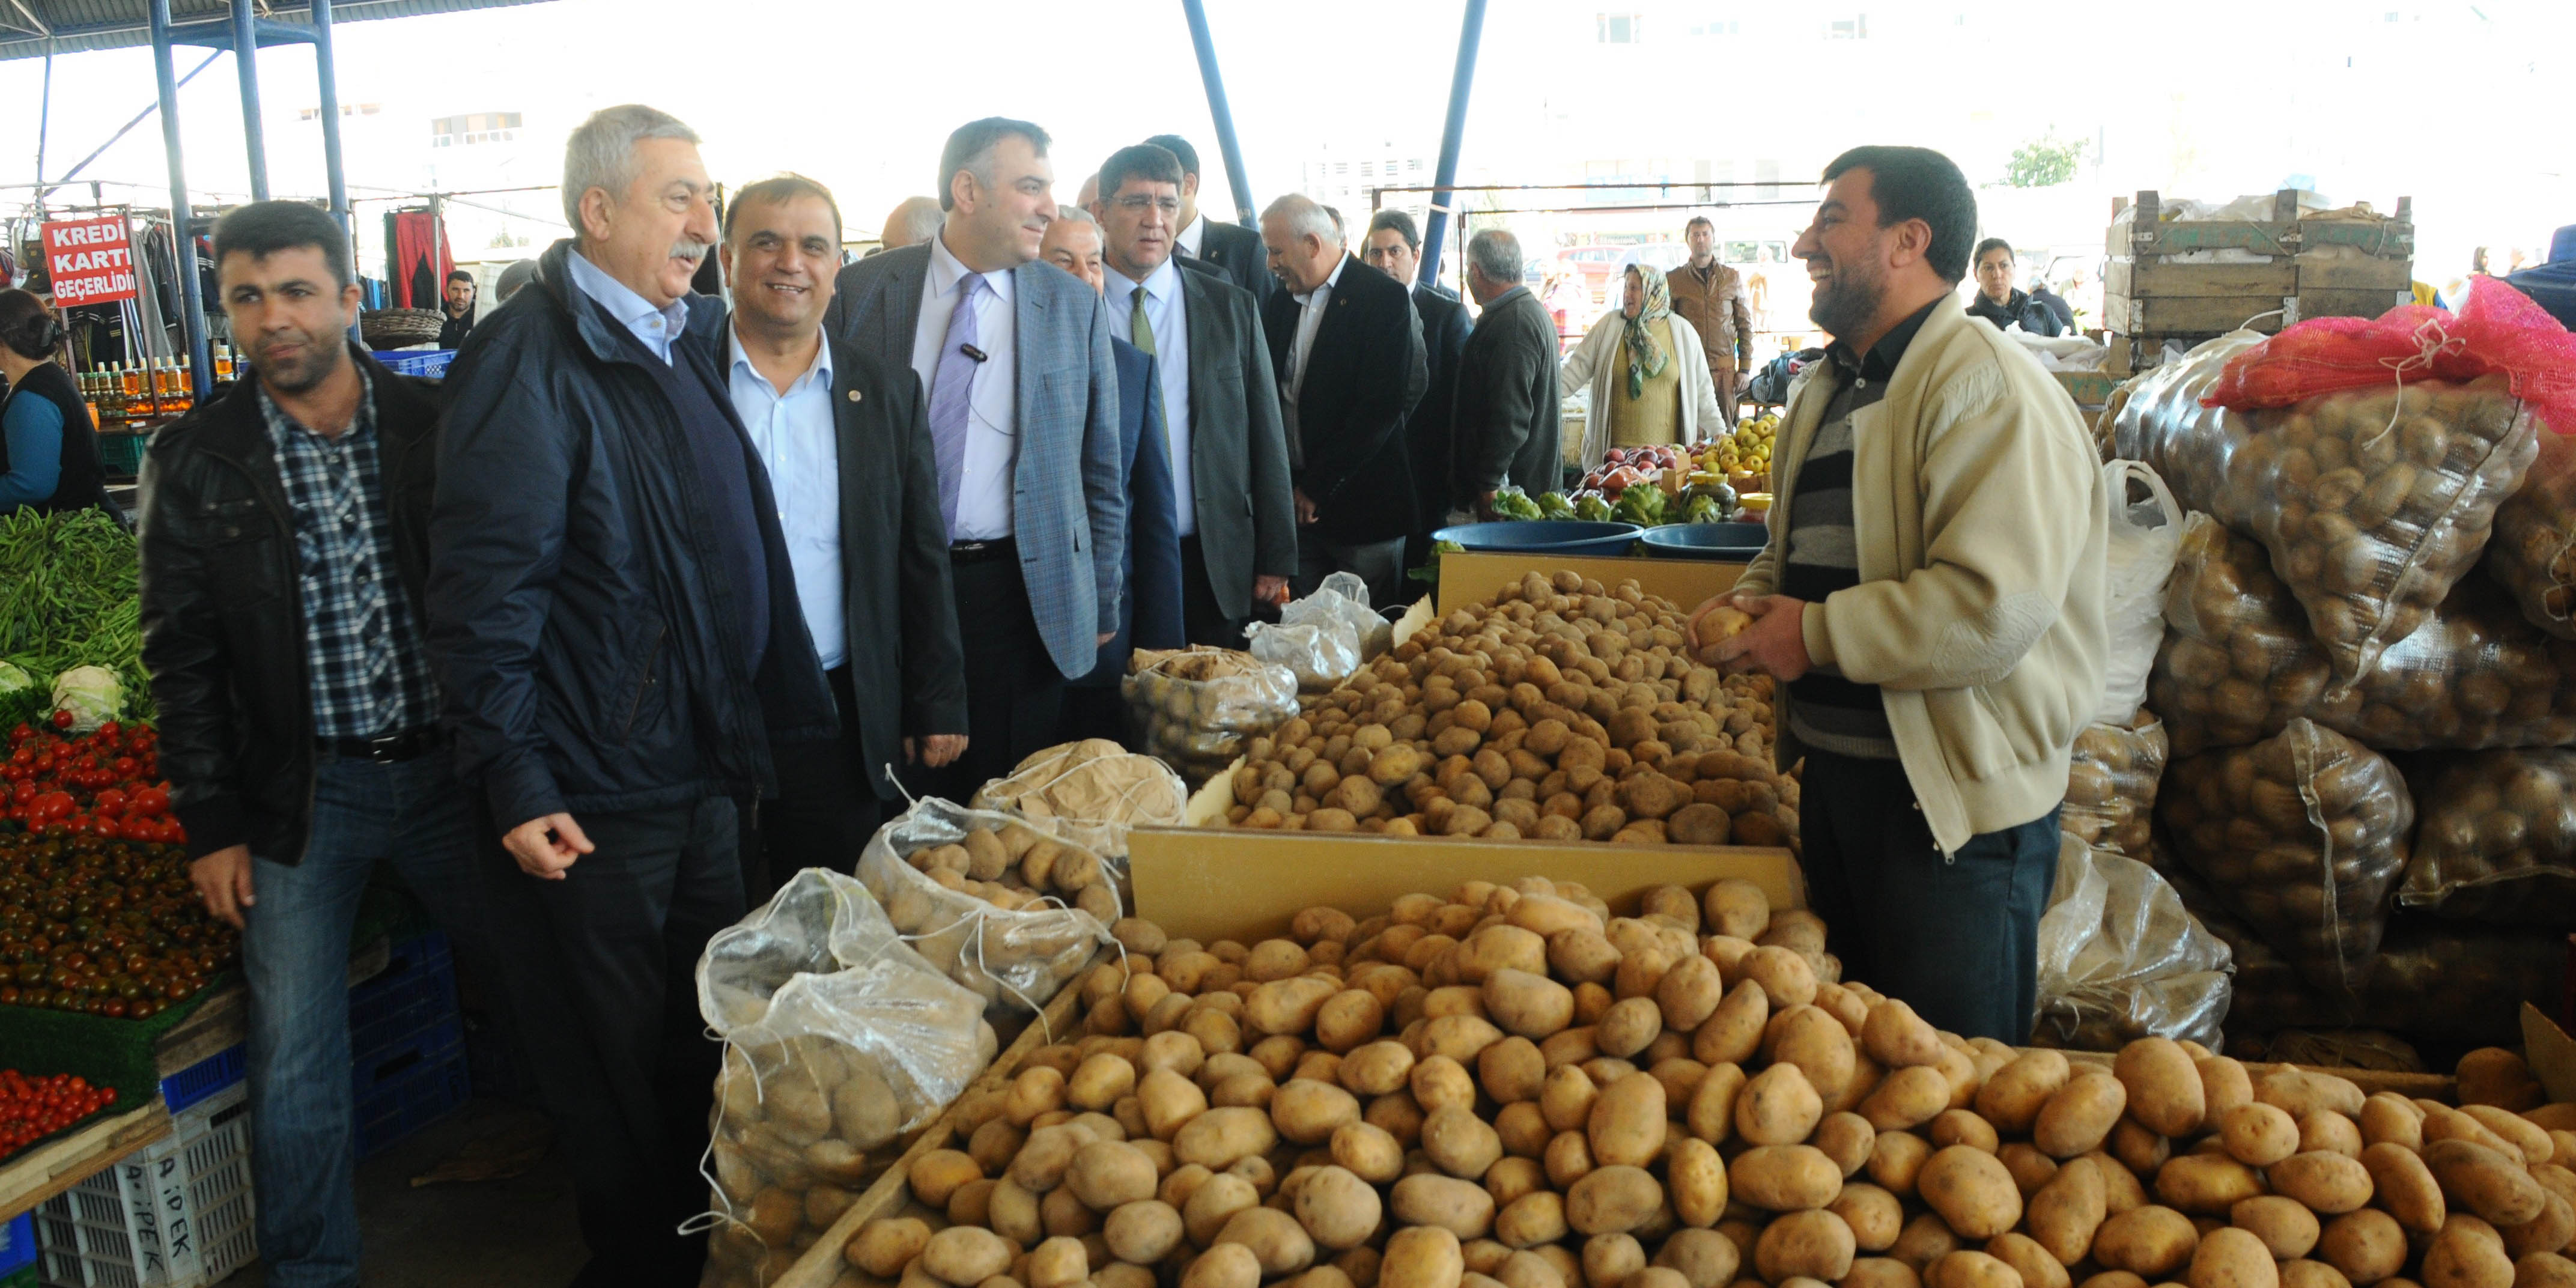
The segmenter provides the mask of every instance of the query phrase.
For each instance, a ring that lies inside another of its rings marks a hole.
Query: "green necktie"
[[[1147,313],[1147,291],[1140,284],[1131,292],[1131,343],[1148,356],[1156,354],[1155,339]],[[1167,409],[1164,405],[1159,375],[1154,385],[1154,397],[1168,427]]]

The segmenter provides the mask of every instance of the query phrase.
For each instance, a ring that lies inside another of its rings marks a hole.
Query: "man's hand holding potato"
[[[1756,670],[1784,683],[1795,681],[1813,667],[1803,638],[1803,611],[1807,602],[1783,595],[1714,597],[1694,611],[1690,620],[1691,637],[1699,659],[1732,675]]]

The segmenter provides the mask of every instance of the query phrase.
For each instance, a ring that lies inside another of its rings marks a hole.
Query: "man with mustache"
[[[2034,1019],[2036,927],[2052,888],[2071,744],[2103,696],[2108,501],[2096,450],[2071,401],[2022,346],[1969,316],[1955,289],[1968,270],[1977,224],[1975,195],[1950,159],[1924,148],[1878,146],[1848,151],[1825,170],[1823,201],[1794,248],[1815,284],[1810,318],[1834,337],[1827,363],[1793,392],[1780,436],[1767,546],[1738,581],[1730,603],[1753,620],[1716,649],[1725,666],[1775,677],[1776,761],[1785,771],[1803,756],[1801,853],[1812,905],[1830,927],[1828,948],[1854,977],[1879,980],[1939,1029],[2022,1044]]]
[[[719,233],[695,132],[660,110],[630,104],[597,111],[568,139],[562,195],[575,236],[543,254],[539,279],[479,325],[450,369],[430,530],[429,641],[451,698],[462,766],[478,785],[502,853],[489,864],[498,936],[516,959],[508,976],[540,1085],[560,1125],[592,1259],[577,1284],[695,1284],[706,1237],[673,1232],[707,1203],[699,1163],[719,1048],[701,1039],[691,970],[710,936],[745,911],[735,799],[778,795],[771,745],[836,738],[838,710],[804,619],[776,497],[727,392],[720,303],[689,288]]]
[[[422,633],[423,542],[438,408],[436,383],[394,375],[344,336],[360,300],[345,232],[307,203],[274,200],[242,206],[216,223],[213,244],[223,308],[251,363],[250,375],[152,438],[141,528],[141,621],[175,811],[187,830],[193,882],[210,913],[242,930],[243,967],[251,997],[249,1047],[259,1247],[277,1283],[356,1285],[360,1253],[346,974],[353,923],[370,872],[388,860],[440,919],[472,973],[492,981],[470,811],[438,722],[441,700]]]
[[[1087,675],[1120,623],[1128,516],[1111,325],[1097,292],[1039,259],[1043,234],[1056,215],[1046,131],[1028,122],[994,116],[953,130],[939,159],[938,192],[946,218],[930,241],[865,259],[840,270],[824,330],[885,363],[909,365],[924,384],[970,701],[966,753],[944,769],[905,776],[913,790],[960,801],[1056,738],[1066,680]]]

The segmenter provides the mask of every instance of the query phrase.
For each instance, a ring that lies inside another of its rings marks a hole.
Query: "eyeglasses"
[[[1120,196],[1116,203],[1121,209],[1134,213],[1140,213],[1149,209],[1156,209],[1168,215],[1176,215],[1181,206],[1178,197],[1156,197],[1143,194]]]

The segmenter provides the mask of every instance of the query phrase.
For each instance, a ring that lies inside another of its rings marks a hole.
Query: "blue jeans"
[[[387,764],[325,757],[318,764],[308,840],[301,862],[289,865],[254,854],[253,901],[246,909],[242,956],[250,997],[248,1052],[258,1248],[272,1288],[343,1287],[359,1283],[360,1231],[355,1199],[356,1132],[347,996],[350,940],[361,897],[377,860],[389,860],[451,936],[459,960],[486,960],[484,907],[473,857],[469,805],[446,753],[436,751],[409,761]]]

